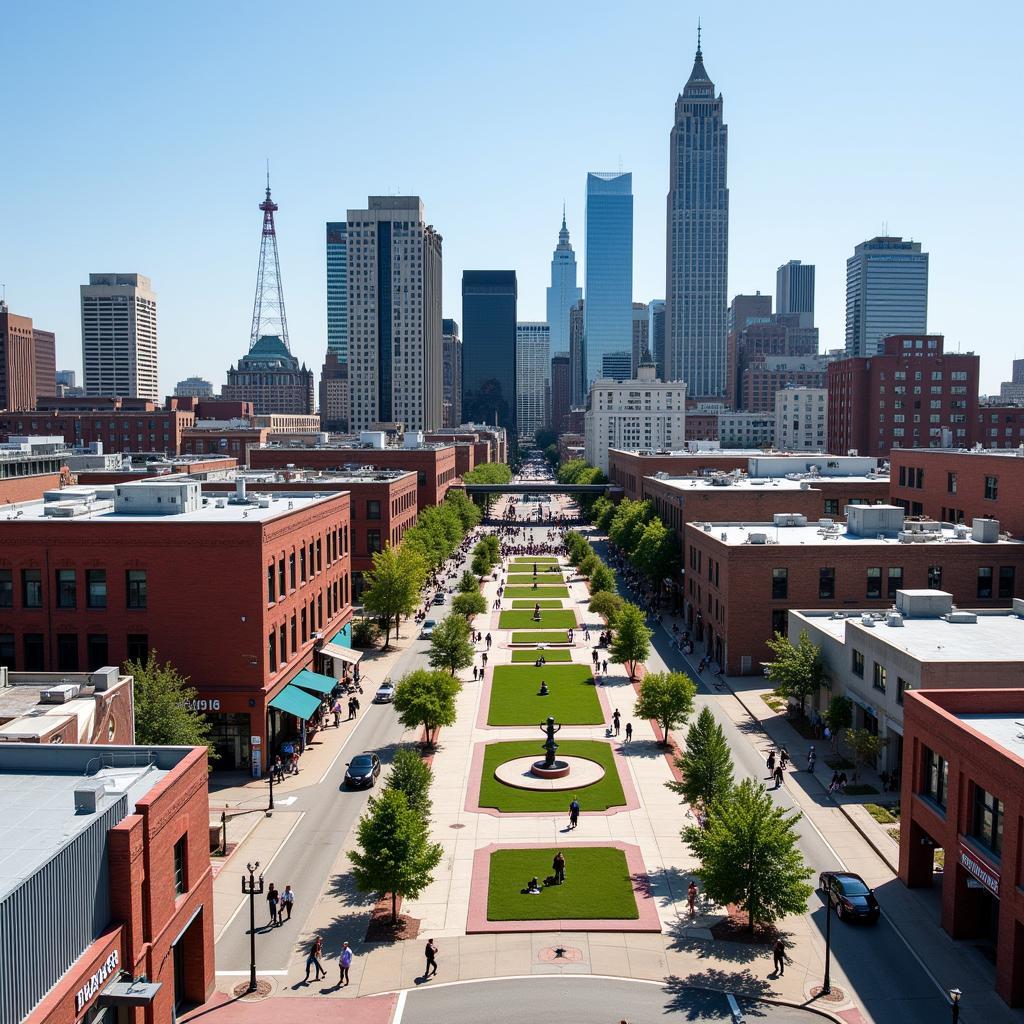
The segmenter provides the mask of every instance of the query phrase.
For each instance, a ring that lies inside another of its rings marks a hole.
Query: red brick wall
[[[59,488],[61,484],[61,476],[57,474],[45,474],[34,476],[9,478],[0,480],[0,505],[14,503],[39,500],[45,491]]]
[[[729,472],[735,469],[747,470],[748,456],[727,455],[716,452],[688,454],[656,455],[640,455],[634,452],[611,449],[609,453],[609,477],[612,483],[623,487],[625,497],[635,500],[641,498],[643,477],[665,472],[675,476],[703,474],[716,471]]]
[[[975,426],[971,439],[973,443],[978,443],[987,448],[1015,448],[1024,443],[1024,408],[1017,406],[985,406],[978,409]]]
[[[182,431],[194,421],[192,412],[159,410],[151,412],[123,411],[82,412],[42,411],[34,413],[7,413],[0,415],[0,438],[6,439],[11,435],[61,435],[69,445],[86,445],[97,441],[103,443],[105,454],[143,451],[180,455]]]
[[[34,410],[36,406],[35,344],[31,318],[16,315],[4,310],[0,312],[0,409],[15,410]]]

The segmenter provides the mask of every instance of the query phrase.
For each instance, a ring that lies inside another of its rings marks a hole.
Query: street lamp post
[[[260,864],[258,860],[253,864],[247,864],[248,880],[243,873],[242,880],[242,893],[249,896],[250,908],[250,976],[249,992],[255,992],[257,988],[256,968],[255,917],[255,897],[264,893],[264,881],[262,873],[256,880],[255,873],[260,868]]]
[[[269,816],[274,811],[274,774],[273,765],[268,765],[269,795],[269,803],[266,814]]]
[[[826,887],[826,943],[824,977],[821,992],[822,996],[831,994],[830,973],[830,957],[832,906],[831,894]]]
[[[962,993],[959,988],[954,987],[948,991],[952,1006],[952,1024],[958,1024],[959,1018],[959,1006]]]

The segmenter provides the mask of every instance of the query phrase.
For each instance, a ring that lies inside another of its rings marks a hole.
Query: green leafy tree
[[[595,501],[591,511],[592,523],[602,532],[607,532],[615,512],[617,506],[606,496],[601,496]]]
[[[445,501],[454,511],[458,517],[462,527],[463,535],[478,524],[482,517],[481,511],[475,503],[466,495],[465,491],[455,488],[451,488],[446,492]]]
[[[474,649],[470,642],[470,627],[467,619],[461,615],[454,612],[439,623],[431,634],[428,661],[432,668],[447,669],[453,677],[457,671],[472,666],[474,659]]]
[[[441,727],[453,725],[456,719],[456,708],[455,699],[461,688],[459,681],[444,671],[419,669],[408,674],[400,680],[395,689],[394,704],[400,723],[408,729],[423,725],[426,744],[434,745],[437,730]]]
[[[508,484],[512,478],[512,471],[508,465],[501,463],[484,463],[463,475],[464,483],[501,485]]]
[[[614,628],[617,617],[626,603],[620,595],[611,591],[599,591],[592,596],[587,609],[592,613],[602,616],[610,627]]]
[[[589,580],[589,587],[591,594],[603,592],[615,592],[616,582],[614,571],[602,562],[600,562],[595,569],[591,572]]]
[[[569,531],[566,535],[565,540],[565,544],[570,563],[577,568],[580,562],[585,558],[588,553],[592,553],[590,546],[580,533],[573,531]]]
[[[876,766],[879,755],[888,741],[876,734],[866,729],[852,729],[847,732],[846,740],[852,752],[855,766],[854,773],[854,781],[858,778],[861,769],[869,768],[873,770]]]
[[[408,805],[405,793],[389,787],[370,803],[367,813],[362,816],[357,827],[358,849],[349,853],[353,876],[360,891],[392,896],[392,922],[397,922],[397,898],[416,898],[433,880],[433,871],[440,862],[443,852],[439,844],[429,842],[427,822],[422,815]]]
[[[544,457],[551,469],[553,470],[557,468],[559,461],[559,453],[557,443],[550,445],[544,449]]]
[[[842,732],[850,728],[853,722],[853,704],[850,698],[842,696],[833,696],[823,716],[824,722],[831,732],[833,749],[837,751]]]
[[[377,622],[369,618],[361,618],[353,622],[352,631],[352,644],[354,648],[365,649],[374,647],[380,638],[381,632],[380,627]]]
[[[400,791],[405,795],[408,806],[417,812],[423,819],[428,819],[431,812],[432,804],[429,793],[433,778],[431,767],[420,755],[417,751],[403,747],[396,752],[387,778],[387,788]]]
[[[652,719],[658,723],[663,733],[663,745],[670,744],[670,731],[686,720],[691,713],[697,685],[684,673],[649,673],[643,680],[635,706],[635,713],[638,717]]]
[[[580,575],[585,578],[589,578],[598,567],[603,564],[598,556],[593,550],[589,550],[579,562],[576,568]]]
[[[471,571],[481,578],[485,577],[491,572],[492,564],[489,552],[485,549],[481,548],[474,553],[471,562]]]
[[[653,582],[660,585],[661,581],[670,575],[678,562],[678,558],[674,536],[659,518],[653,518],[644,528],[632,553],[631,560],[636,567]]]
[[[493,534],[488,534],[481,540],[484,546],[490,555],[492,566],[497,564],[501,561],[500,550],[500,543],[498,537]]]
[[[389,647],[392,627],[397,637],[401,615],[411,615],[417,606],[426,575],[423,560],[417,552],[403,545],[397,548],[389,547],[373,555],[373,569],[365,574],[366,588],[363,595],[364,608],[378,617],[385,631],[385,650]]]
[[[558,434],[556,430],[547,428],[536,431],[534,438],[534,444],[537,449],[544,450],[553,444],[557,444]]]
[[[687,731],[684,753],[675,757],[675,764],[682,776],[682,781],[671,781],[665,784],[689,803],[707,811],[714,803],[727,797],[734,784],[733,775],[734,768],[730,749],[724,733],[709,707],[705,706]]]
[[[683,830],[683,838],[700,862],[699,872],[707,896],[720,905],[734,904],[747,911],[749,927],[752,931],[755,923],[771,923],[786,915],[803,913],[812,890],[807,880],[813,872],[805,865],[799,847],[795,825],[802,815],[779,808],[762,785],[750,779],[745,780],[712,805],[705,827],[691,826]]]
[[[123,667],[124,672],[134,677],[134,704],[136,743],[143,745],[206,746],[211,761],[217,756],[210,741],[210,725],[205,715],[192,709],[197,692],[169,661],[161,664],[154,649],[146,662],[128,660]]]
[[[460,593],[467,593],[476,592],[479,588],[477,577],[472,571],[468,569],[464,571],[459,580],[458,589]]]
[[[785,699],[799,701],[801,716],[804,716],[807,697],[818,690],[824,681],[824,669],[820,650],[811,640],[806,631],[802,629],[796,646],[780,632],[766,643],[776,656],[768,665],[767,678],[776,684],[777,689]]]
[[[634,552],[646,526],[655,518],[654,506],[648,501],[632,501],[625,499],[619,503],[609,527],[609,539],[618,547],[630,555]]]
[[[487,608],[486,600],[480,591],[469,593],[460,593],[455,596],[452,603],[452,612],[464,617],[467,621],[476,615],[486,612]]]
[[[631,679],[635,678],[637,665],[645,661],[650,652],[651,630],[647,627],[644,614],[637,606],[625,602],[617,616],[613,639],[610,648],[611,660],[617,664],[624,664]],[[653,715],[644,715],[644,717],[658,717]]]

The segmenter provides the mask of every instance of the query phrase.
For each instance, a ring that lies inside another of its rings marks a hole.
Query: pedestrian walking
[[[553,859],[552,866],[554,874],[555,884],[559,885],[564,883],[566,875],[565,866],[565,858],[559,849]]]
[[[577,827],[580,810],[580,806],[576,797],[574,796],[569,806],[569,825],[570,829],[574,829]]]
[[[323,938],[318,935],[309,948],[306,963],[304,982],[309,982],[309,969],[314,966],[316,972],[314,981],[320,980],[321,976],[326,977],[326,972],[322,965],[321,958],[323,954]]]
[[[776,758],[774,748],[769,754],[766,763],[767,768],[770,774],[770,777],[774,775]]]
[[[785,941],[780,937],[775,940],[773,947],[774,970],[776,974],[780,976],[784,974],[784,965],[786,957],[785,946]]]
[[[286,885],[284,892],[280,895],[280,901],[279,920],[282,913],[286,915],[285,920],[290,920],[294,902],[294,892],[290,885]]]
[[[339,967],[340,971],[339,982],[339,987],[343,985],[346,986],[349,984],[349,971],[353,958],[353,954],[348,942],[344,941],[342,949],[339,958]]]
[[[689,884],[687,893],[688,897],[688,905],[690,917],[692,918],[696,916],[696,901],[698,893],[698,889],[695,881],[691,879]]]
[[[625,740],[628,744],[632,739],[633,729],[631,722],[627,722],[625,729]]]
[[[427,941],[425,949],[426,966],[424,978],[428,978],[437,973],[437,963],[436,958],[438,949],[432,938]]]
[[[606,658],[602,663],[602,672],[607,675],[608,672],[608,662]]]
[[[808,771],[812,773],[814,772],[816,757],[815,747],[812,745],[809,750],[807,755]]]
[[[353,697],[354,714],[357,718],[361,706],[358,697]]]
[[[340,702],[336,700],[332,708],[332,711],[334,719],[334,728],[340,728],[340,718],[342,710]]]
[[[592,656],[592,660],[596,671],[599,667],[599,655],[597,649],[594,649]]]
[[[486,652],[483,652],[481,656],[482,664],[485,668],[486,667],[488,656]]]
[[[779,758],[781,767],[784,771],[791,759],[787,749],[783,744],[781,749]]]
[[[276,926],[279,922],[278,914],[279,912],[279,892],[271,881],[266,897],[267,901],[271,927]]]
[[[272,765],[271,771],[276,782],[283,782],[284,776],[284,765],[279,754]]]
[[[613,721],[614,735],[617,736],[620,734],[620,713],[618,709],[615,709],[612,717]]]
[[[476,665],[474,663],[473,668],[473,677],[474,681],[477,681],[478,677],[478,669]]]
[[[591,638],[589,629],[585,629],[585,641],[589,643]]]
[[[352,720],[354,717],[354,697],[350,697],[347,702],[348,710],[348,720]]]
[[[776,766],[773,774],[775,783],[776,790],[782,786],[784,774],[781,764]]]
[[[486,636],[486,646],[489,651],[492,643],[492,637],[489,632]]]

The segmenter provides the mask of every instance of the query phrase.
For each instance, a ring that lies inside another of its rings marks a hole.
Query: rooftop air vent
[[[79,684],[63,683],[45,689],[40,692],[40,702],[50,704],[63,704],[75,698],[79,695],[81,688]]]

